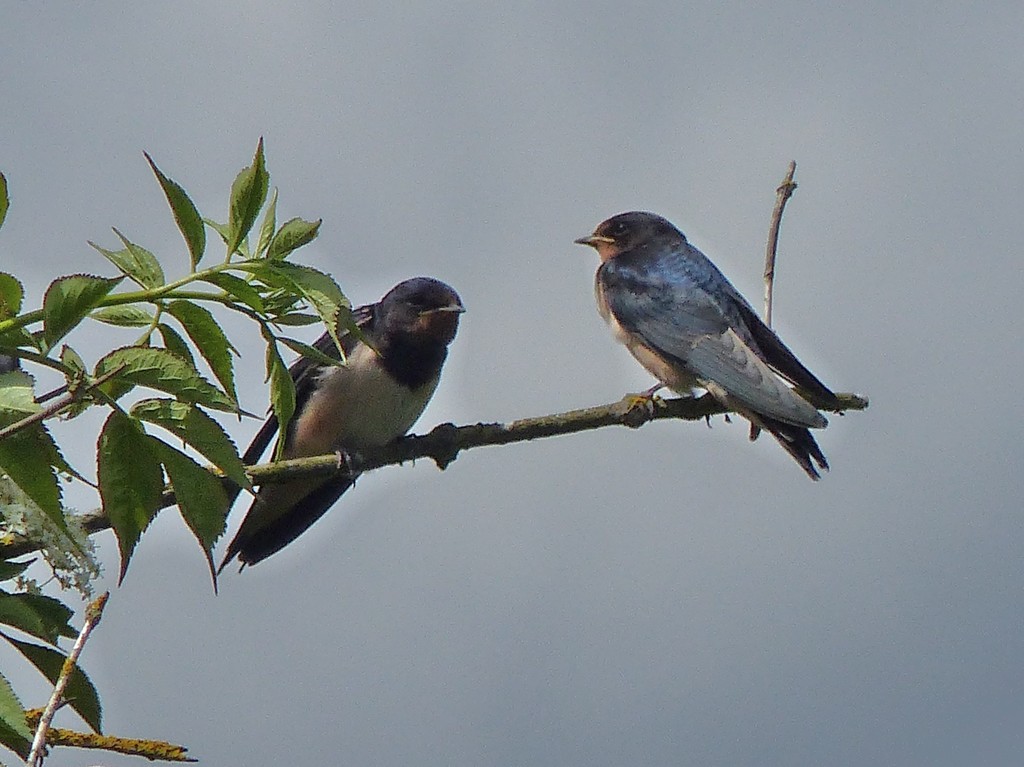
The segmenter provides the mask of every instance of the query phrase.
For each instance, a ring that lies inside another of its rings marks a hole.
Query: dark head
[[[400,335],[448,345],[455,337],[460,315],[465,309],[458,294],[447,284],[429,277],[418,277],[401,282],[389,291],[380,301],[378,318],[382,321],[384,330]]]
[[[666,245],[674,246],[686,241],[685,235],[666,219],[653,213],[635,211],[618,214],[604,221],[590,235],[574,240],[578,244],[594,247],[602,261],[606,261],[624,252]]]

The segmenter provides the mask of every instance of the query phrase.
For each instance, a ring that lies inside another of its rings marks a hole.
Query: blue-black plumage
[[[683,394],[700,387],[759,427],[771,433],[812,479],[821,478],[818,469],[828,470],[827,462],[809,429],[828,425],[817,407],[835,407],[836,395],[808,370],[761,319],[716,266],[668,220],[649,212],[627,212],[605,220],[591,234],[575,241],[595,248],[602,262],[594,279],[598,309],[615,334],[641,364],[664,385]]]
[[[288,459],[384,445],[405,434],[419,417],[436,389],[449,344],[453,341],[464,306],[455,290],[437,279],[421,277],[400,282],[377,303],[360,307],[353,314],[363,338],[349,332],[341,337],[346,363],[339,366],[323,366],[304,356],[289,369],[296,388],[296,410],[285,435],[282,457]],[[307,479],[261,486],[236,535],[228,547],[218,573],[236,556],[243,565],[255,564],[280,550],[314,524],[356,480],[355,476],[326,479]],[[277,419],[271,413],[242,458],[247,464],[257,463],[279,429]],[[314,344],[322,353],[341,359],[334,341],[326,333]]]

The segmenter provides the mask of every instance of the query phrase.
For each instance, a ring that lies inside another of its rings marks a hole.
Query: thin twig
[[[84,397],[86,393],[120,374],[126,366],[122,364],[114,368],[87,385],[77,386],[46,407],[18,421],[0,429],[0,441],[35,424],[55,416],[68,407]]]
[[[55,713],[63,702],[66,689],[77,666],[77,661],[91,632],[98,625],[110,592],[104,592],[87,607],[83,626],[74,645],[65,660],[51,696],[41,715],[26,763],[30,767],[39,767],[43,759],[47,733]]]
[[[779,234],[783,212],[787,202],[797,187],[793,179],[796,168],[796,161],[791,161],[788,167],[787,175],[776,191],[777,195],[771,219],[766,250],[765,265],[763,277],[765,285],[764,300],[764,322],[770,328],[772,324],[772,313],[774,278]],[[756,440],[760,433],[760,428],[751,422],[749,433],[750,441]]]
[[[616,425],[636,428],[652,420],[677,419],[694,421],[730,411],[710,395],[661,400],[651,409],[644,398],[630,395],[615,403],[543,416],[521,419],[508,423],[481,423],[459,426],[448,423],[437,426],[427,434],[405,436],[385,446],[350,454],[340,469],[337,454],[274,462],[252,466],[246,471],[254,484],[279,483],[302,477],[325,476],[363,472],[420,458],[430,458],[441,468],[445,468],[463,451],[478,447],[501,445],[586,431]],[[867,398],[854,394],[838,394],[835,403],[815,403],[812,396],[804,394],[807,399],[821,408],[835,412],[862,410],[868,407]],[[0,559],[8,559],[38,550],[40,543],[30,540],[16,539],[0,546]],[[110,521],[100,510],[81,516],[80,520],[89,534],[110,528]],[[161,509],[175,504],[174,493],[167,491],[161,501]]]
[[[770,327],[772,323],[772,306],[775,266],[780,228],[783,213],[787,202],[798,186],[793,179],[796,168],[796,161],[791,161],[789,165],[787,175],[776,191],[777,195],[770,226],[766,254],[764,274],[765,289],[764,308],[764,322]]]

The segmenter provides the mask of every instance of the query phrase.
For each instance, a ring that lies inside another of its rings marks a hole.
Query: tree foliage
[[[239,173],[231,186],[226,223],[202,217],[186,191],[145,154],[184,241],[186,254],[178,277],[171,277],[156,255],[115,228],[112,247],[89,243],[109,264],[107,274],[80,273],[58,277],[45,291],[41,308],[23,312],[24,287],[14,274],[0,274],[0,374],[0,542],[22,537],[53,542],[55,570],[90,567],[87,537],[76,531],[76,517],[64,506],[61,479],[88,483],[97,490],[103,513],[110,520],[120,551],[119,581],[124,578],[137,542],[164,503],[166,485],[174,487],[176,505],[212,571],[212,550],[224,529],[230,499],[223,482],[202,461],[241,487],[251,487],[237,448],[212,413],[247,415],[239,406],[234,365],[238,354],[212,308],[242,315],[255,323],[266,342],[266,379],[270,382],[272,406],[282,425],[290,419],[296,395],[278,344],[300,351],[307,347],[282,329],[322,321],[331,332],[352,324],[349,302],[330,275],[288,259],[318,235],[320,222],[296,218],[276,224],[277,192],[271,192],[262,139],[250,164]],[[53,683],[58,679],[67,656],[58,641],[78,635],[71,623],[72,611],[58,600],[41,594],[22,578],[30,561],[0,561],[0,636]],[[96,483],[89,482],[62,454],[47,425],[55,418],[74,418],[92,406],[108,411],[96,440]],[[0,744],[25,758],[32,741],[24,707],[6,678],[0,672]],[[76,331],[93,322],[140,331],[136,340],[90,361],[73,345]],[[70,706],[98,736],[102,724],[99,697],[84,672],[74,668],[66,696]],[[38,391],[36,373],[45,368],[62,375],[64,384],[49,392]],[[207,229],[214,231],[224,245],[224,257],[212,262],[208,254]],[[0,173],[0,226],[9,211],[8,182]],[[60,561],[70,552],[79,563]]]

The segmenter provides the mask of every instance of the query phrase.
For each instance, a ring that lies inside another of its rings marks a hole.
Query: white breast
[[[382,367],[375,351],[359,343],[350,355],[345,366],[326,369],[321,375],[316,392],[311,396],[295,429],[286,452],[288,457],[323,454],[341,448],[355,449],[383,445],[406,433],[419,417],[437,386],[437,378],[414,392],[396,382]]]

